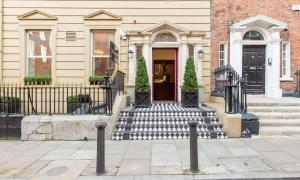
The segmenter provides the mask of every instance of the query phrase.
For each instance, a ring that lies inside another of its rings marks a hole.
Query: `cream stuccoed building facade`
[[[89,1],[77,0],[66,0],[62,1],[54,0],[2,0],[1,5],[1,18],[0,27],[2,31],[0,37],[1,41],[0,52],[0,81],[5,82],[23,82],[24,77],[31,76],[47,75],[52,77],[52,83],[71,82],[88,82],[89,76],[100,75],[104,73],[108,56],[107,50],[109,41],[113,41],[119,49],[119,68],[126,73],[126,89],[130,97],[130,101],[134,103],[134,90],[137,59],[141,56],[145,57],[153,99],[166,100],[181,102],[181,89],[186,61],[189,56],[193,56],[196,70],[201,102],[210,98],[211,62],[210,52],[211,38],[211,17],[210,13],[211,5],[210,0],[189,0],[167,1],[163,0],[137,1],[123,0],[115,1],[93,0]],[[168,99],[164,99],[164,94],[157,95],[154,91],[160,75],[164,76],[165,80],[169,82],[165,87],[165,94],[170,95]]]

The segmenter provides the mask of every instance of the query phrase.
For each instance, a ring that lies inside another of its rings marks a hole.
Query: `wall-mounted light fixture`
[[[272,58],[268,58],[268,65],[272,65]]]
[[[198,53],[198,58],[201,59],[203,59],[204,55],[204,52],[201,48],[199,51],[198,49],[197,55]]]
[[[134,51],[133,50],[129,50],[128,53],[128,55],[129,59],[133,59],[134,53]]]

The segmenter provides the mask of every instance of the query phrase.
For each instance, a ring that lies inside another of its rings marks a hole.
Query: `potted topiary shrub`
[[[135,106],[138,107],[149,107],[151,104],[151,98],[149,81],[148,74],[144,57],[142,57],[138,60],[137,67],[135,83]]]
[[[20,98],[11,96],[1,96],[0,99],[0,113],[20,113],[21,111],[21,103]]]
[[[52,79],[52,77],[50,76],[27,76],[29,77],[24,77],[25,86],[26,85],[49,85],[51,83]]]
[[[196,74],[195,70],[194,59],[191,57],[189,57],[186,64],[184,76],[184,83],[182,89],[181,102],[182,100],[182,106],[187,107],[197,107],[199,106],[198,99],[198,88]]]
[[[89,79],[90,85],[103,85],[105,80],[103,76],[90,76]]]

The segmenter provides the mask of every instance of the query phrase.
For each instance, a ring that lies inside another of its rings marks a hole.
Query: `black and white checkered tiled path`
[[[224,131],[223,126],[220,122],[214,111],[206,107],[194,108],[184,108],[176,104],[170,103],[161,103],[157,104],[153,104],[150,108],[134,108],[134,106],[129,106],[121,111],[120,116],[113,133],[113,140],[137,140],[172,139],[184,139],[189,138],[189,129],[187,121],[192,120],[198,120],[199,122],[198,130],[199,134],[199,138],[203,138],[207,139],[212,138],[227,138],[227,133]]]

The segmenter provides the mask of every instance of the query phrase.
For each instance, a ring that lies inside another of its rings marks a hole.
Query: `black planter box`
[[[8,114],[15,113],[20,113],[21,111],[21,105],[20,101],[14,101],[12,102],[4,102],[0,103],[0,113],[10,113]]]
[[[23,118],[24,117],[19,115],[15,116],[15,115],[13,116],[6,116],[0,117],[0,139],[20,139],[21,137],[21,122]]]
[[[67,113],[71,113],[75,112],[78,108],[81,108],[81,104],[79,103],[74,103],[68,102],[67,105]]]
[[[136,89],[135,94],[135,106],[138,107],[150,107],[151,105],[151,96],[150,91],[137,91]]]
[[[181,102],[183,107],[199,107],[198,95],[198,91],[192,92],[190,92],[182,91],[181,96]]]
[[[256,115],[252,114],[244,113],[242,115],[242,133],[245,130],[249,130],[251,134],[255,134],[258,135],[259,133],[259,119]]]

